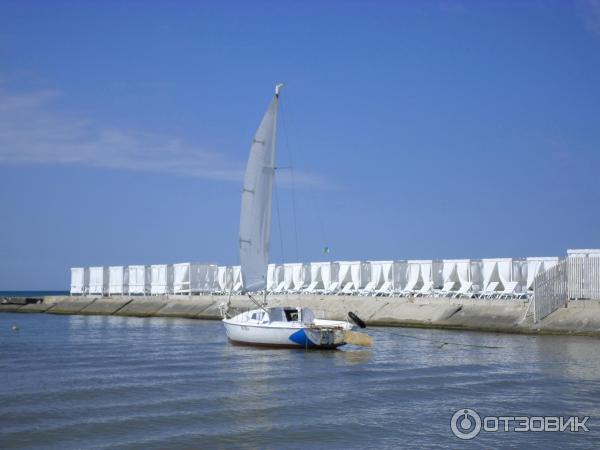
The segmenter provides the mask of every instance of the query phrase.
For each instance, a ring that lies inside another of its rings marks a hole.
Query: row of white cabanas
[[[86,268],[81,267],[71,268],[71,282],[70,293],[76,295],[86,294],[95,295],[149,295],[213,293],[221,290],[221,285],[227,284],[235,287],[237,291],[241,291],[241,275],[239,266],[233,267],[218,266],[214,264],[186,263],[172,264],[116,266],[98,266]]]
[[[533,257],[524,259],[501,258],[476,260],[472,259],[375,261],[350,261],[274,264],[268,265],[267,282],[267,292],[278,293],[337,294],[358,295],[407,295],[479,296],[493,297],[522,295],[532,290],[535,276],[558,263],[559,257]],[[188,294],[239,292],[243,289],[240,266],[218,266],[214,264],[180,263],[171,265],[142,265],[76,268],[71,268],[71,294],[110,295],[137,295]]]
[[[475,260],[469,259],[421,260],[385,261],[347,261],[298,264],[269,265],[267,280],[267,290],[274,293],[312,293],[360,295],[416,295],[469,296],[480,295],[489,297],[500,296],[520,296],[532,290],[535,276],[559,263],[559,257],[532,257],[524,259],[504,258]]]

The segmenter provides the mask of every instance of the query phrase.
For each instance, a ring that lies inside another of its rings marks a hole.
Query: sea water
[[[472,448],[519,447],[535,444],[549,448],[593,448],[600,442],[600,341],[593,337],[533,336],[400,328],[377,328],[370,331],[376,342],[371,350],[349,347],[334,351],[318,351],[263,349],[230,345],[219,321],[149,318],[0,313],[0,449],[27,449],[132,448],[136,449],[217,448],[279,449],[454,448],[467,444]],[[480,432],[473,440],[461,441],[451,431],[451,419],[455,411],[470,408],[483,418],[491,416],[590,416],[585,432]]]

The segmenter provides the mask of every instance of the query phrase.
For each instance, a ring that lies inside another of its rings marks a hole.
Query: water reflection
[[[376,340],[372,350],[348,346],[335,351],[319,351],[264,349],[229,345],[220,322],[163,318],[137,318],[110,316],[59,316],[18,315],[19,333],[1,334],[0,368],[11,373],[0,386],[0,439],[3,448],[79,448],[83,447],[194,448],[297,448],[299,442],[303,448],[398,448],[412,442],[419,447],[456,447],[458,443],[449,433],[449,419],[456,408],[475,407],[488,414],[544,413],[600,416],[600,348],[598,339],[581,337],[533,336],[391,328],[366,329]],[[548,437],[537,435],[538,445],[572,447],[573,442],[555,434]],[[522,446],[524,438],[507,434],[501,446]],[[592,445],[594,436],[577,436],[577,442]],[[477,345],[500,348],[471,347]]]

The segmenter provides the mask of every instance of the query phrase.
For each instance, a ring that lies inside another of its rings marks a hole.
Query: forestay
[[[272,189],[275,167],[275,143],[280,84],[278,85],[274,96],[253,139],[245,174],[242,196],[240,220],[240,259],[243,284],[246,291],[257,291],[265,289],[266,285],[265,277],[269,258],[269,251],[272,205]]]

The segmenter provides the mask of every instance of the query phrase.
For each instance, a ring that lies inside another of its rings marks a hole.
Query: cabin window
[[[286,318],[288,322],[291,322],[298,321],[299,317],[298,312],[296,309],[286,309],[285,312]]]

